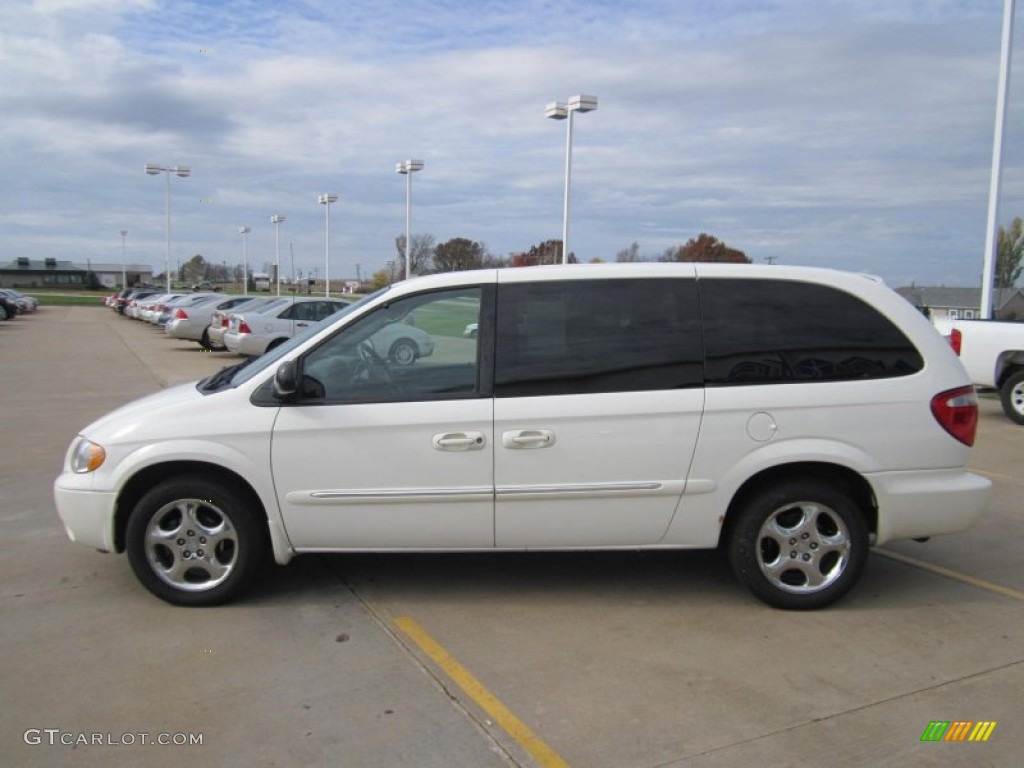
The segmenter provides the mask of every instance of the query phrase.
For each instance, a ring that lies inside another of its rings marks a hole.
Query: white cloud
[[[145,161],[190,165],[194,176],[172,188],[175,248],[230,260],[238,257],[237,224],[250,223],[253,252],[272,242],[271,212],[289,215],[281,234],[295,244],[297,261],[319,259],[323,216],[315,195],[329,190],[342,196],[331,213],[341,273],[393,256],[392,240],[404,223],[404,181],[393,172],[395,161],[414,155],[428,164],[414,179],[414,228],[444,240],[460,235],[487,242],[497,254],[522,249],[560,233],[565,123],[543,119],[544,103],[580,92],[598,93],[601,108],[576,120],[572,246],[583,255],[609,258],[636,239],[649,256],[706,230],[755,257],[853,267],[925,282],[936,266],[965,284],[977,278],[987,191],[1000,17],[993,3],[804,2],[683,4],[662,0],[639,2],[356,2],[342,4],[50,2],[18,7],[0,37],[0,96],[10,108],[0,129],[0,157],[16,181],[5,188],[0,246],[11,256],[101,257],[128,227],[140,257],[162,263],[163,188],[140,170]],[[1004,220],[1024,209],[1024,156],[1013,148],[1006,155]],[[1020,84],[1024,59],[1018,55],[1008,140],[1024,147]]]

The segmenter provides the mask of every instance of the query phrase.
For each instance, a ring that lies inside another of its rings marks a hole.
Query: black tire
[[[209,338],[208,329],[204,329],[201,338],[198,343],[205,350],[211,351],[215,348],[210,344]]]
[[[737,517],[731,528],[727,544],[730,563],[737,578],[761,600],[776,608],[802,610],[822,608],[838,600],[856,584],[867,561],[869,536],[862,512],[848,495],[831,484],[815,478],[788,480],[766,487],[747,499],[735,513]]]
[[[1011,374],[1003,383],[1000,389],[1000,400],[1005,414],[1016,423],[1024,426],[1024,369],[1020,369]]]
[[[287,339],[282,337],[273,340],[269,343],[265,349],[265,353],[270,351],[284,343]]]
[[[403,338],[394,342],[389,349],[388,356],[389,361],[396,365],[403,366],[413,365],[419,356],[419,349],[413,340]]]
[[[251,582],[266,561],[268,551],[267,538],[261,512],[233,487],[199,475],[173,478],[158,484],[141,498],[130,515],[126,531],[127,556],[138,579],[154,595],[172,604],[186,606],[207,606],[225,603],[234,597]]]

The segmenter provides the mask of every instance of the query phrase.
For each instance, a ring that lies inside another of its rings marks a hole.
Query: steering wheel
[[[357,377],[364,374],[368,382],[380,383],[389,391],[394,391],[392,377],[386,361],[377,354],[371,341],[367,339],[359,343],[357,348],[360,358],[362,370],[357,373]]]

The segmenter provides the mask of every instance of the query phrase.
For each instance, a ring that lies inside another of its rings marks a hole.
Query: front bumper
[[[113,492],[86,491],[62,485],[63,475],[56,480],[54,487],[54,497],[58,513],[65,527],[67,534],[72,541],[107,552],[115,551],[114,519],[117,497]]]

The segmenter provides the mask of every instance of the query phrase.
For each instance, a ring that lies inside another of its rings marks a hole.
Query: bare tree
[[[410,240],[410,251],[409,255],[410,269],[410,276],[428,274],[432,268],[435,244],[435,238],[429,234],[412,234]],[[402,264],[402,271],[404,275],[405,251],[405,234],[395,237],[395,243],[399,259]]]
[[[643,259],[640,255],[638,242],[634,241],[628,248],[619,251],[616,256],[616,261],[620,263],[629,263],[643,261]]]

